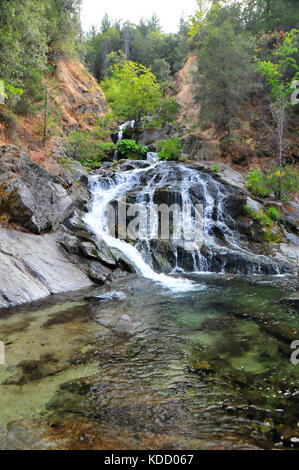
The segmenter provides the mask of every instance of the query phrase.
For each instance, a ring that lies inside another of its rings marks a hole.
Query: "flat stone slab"
[[[35,235],[0,228],[0,308],[4,308],[11,307],[43,298],[49,295],[82,289],[92,285],[90,279],[65,258],[59,250],[57,242],[57,234]]]

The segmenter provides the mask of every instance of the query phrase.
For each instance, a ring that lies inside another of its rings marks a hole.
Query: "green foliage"
[[[180,157],[183,149],[183,147],[178,137],[174,135],[174,137],[169,139],[165,141],[160,141],[156,142],[156,146],[158,151],[158,156],[160,160],[175,160],[173,161],[179,160]]]
[[[80,161],[83,166],[87,167],[87,169],[93,169],[98,168],[103,160],[107,158],[107,155],[114,152],[116,148],[112,142],[103,141],[107,135],[104,130],[98,126],[91,130],[81,131],[73,131],[68,135],[65,146],[66,153],[68,157]]]
[[[8,83],[4,80],[0,78],[0,90],[1,94],[3,91],[3,97],[7,99],[9,97],[8,93],[12,95],[21,95],[23,94],[23,90],[19,88],[17,88]]]
[[[246,0],[243,11],[243,18],[247,28],[251,30],[255,34],[261,31],[271,32],[280,30],[287,31],[296,27],[299,23],[299,17],[298,0]]]
[[[125,158],[132,159],[143,159],[145,158],[148,151],[148,149],[146,146],[138,145],[134,140],[126,139],[122,139],[117,145],[117,149],[121,156]]]
[[[180,22],[180,27],[178,33],[174,34],[164,34],[161,30],[158,19],[154,14],[152,18],[147,20],[143,20],[137,25],[128,22],[122,23],[119,21],[112,22],[107,15],[105,15],[99,32],[94,28],[89,32],[84,40],[83,48],[85,56],[85,61],[90,71],[96,76],[99,81],[111,75],[110,65],[120,65],[126,60],[137,62],[151,69],[160,81],[166,81],[178,71],[183,65],[189,51],[187,41],[187,35],[189,28],[188,23],[182,18]]]
[[[208,125],[214,120],[220,129],[224,129],[229,134],[234,118],[237,114],[253,89],[254,81],[253,53],[254,49],[254,40],[242,27],[240,6],[236,4],[221,6],[221,2],[213,2],[208,9],[200,10],[193,20],[191,31],[192,37],[198,37],[197,49],[198,69],[193,75],[195,90],[194,94],[195,102],[200,104],[201,109],[200,116],[202,123]]]
[[[299,173],[298,169],[292,166],[286,166],[283,168],[277,168],[263,172],[259,169],[251,169],[247,178],[248,182],[247,186],[252,195],[263,197],[268,197],[273,193],[280,200],[286,201],[299,190]]]
[[[161,127],[169,123],[176,123],[176,117],[179,111],[179,106],[176,101],[174,97],[169,98],[164,98],[161,102],[160,106],[156,115],[154,119],[146,124],[146,127],[150,128],[151,127]]]
[[[287,201],[294,195],[299,191],[299,169],[293,166],[289,165],[282,168],[277,168],[271,171],[265,172],[265,180],[267,185],[279,200],[280,199],[283,201]]]
[[[211,168],[212,171],[216,173],[219,173],[220,171],[220,169],[218,165],[212,165]]]
[[[262,210],[260,210],[260,211],[256,213],[254,212],[252,213],[252,217],[258,221],[259,221],[260,225],[264,227],[270,226],[272,223],[271,218]]]
[[[251,194],[255,196],[266,197],[268,197],[271,193],[271,188],[267,187],[264,180],[264,176],[261,170],[259,169],[250,169],[247,177],[248,183],[247,182],[247,187]]]
[[[271,60],[264,60],[256,59],[258,69],[264,77],[266,82],[270,89],[269,93],[271,101],[271,107],[272,113],[275,118],[277,130],[277,153],[279,166],[283,165],[283,154],[285,146],[284,138],[285,124],[287,113],[287,109],[292,105],[291,98],[291,94],[294,90],[292,86],[293,81],[299,78],[299,67],[294,56],[298,51],[297,42],[297,36],[299,31],[294,29],[290,32],[285,34],[284,40],[278,49],[274,50]]]
[[[266,242],[271,243],[280,243],[284,235],[283,231],[277,223],[280,218],[280,214],[276,209],[272,207],[265,213],[263,209],[261,209],[257,212],[252,210],[250,206],[245,206],[245,211],[247,216],[258,222],[259,226],[264,229],[263,233],[263,237]]]
[[[170,66],[166,61],[164,58],[160,58],[154,60],[152,67],[151,66],[152,71],[160,82],[164,82],[170,79],[171,75],[171,71]]]
[[[69,49],[73,54],[75,47],[75,42],[79,32],[79,7],[82,0],[22,0],[18,1],[12,0],[0,1],[0,51],[1,79],[6,82],[6,88],[9,92],[8,105],[20,114],[28,114],[32,112],[31,103],[43,101],[43,91],[42,87],[43,75],[47,70],[48,62],[57,63],[58,58]],[[20,90],[25,90],[21,94]]]
[[[268,215],[272,220],[277,221],[280,219],[280,214],[278,210],[274,207],[270,207],[267,212]]]
[[[126,121],[131,120],[135,120],[136,131],[140,128],[142,116],[153,113],[159,106],[162,100],[162,94],[158,83],[153,73],[147,68],[142,65],[131,62],[128,62],[121,66],[115,66],[113,70],[113,75],[111,79],[106,78],[102,83],[107,98],[115,114],[118,118]]]

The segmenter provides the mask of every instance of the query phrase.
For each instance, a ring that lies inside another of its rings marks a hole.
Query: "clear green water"
[[[299,443],[299,366],[291,363],[291,342],[299,338],[299,314],[292,308],[280,302],[294,291],[295,280],[243,280],[220,276],[195,278],[205,288],[183,294],[173,294],[142,279],[129,278],[113,286],[113,290],[125,292],[127,298],[121,301],[95,302],[84,300],[87,292],[54,297],[26,307],[0,312],[0,339],[6,343],[6,365],[0,367],[0,448],[7,448],[194,449],[294,448]],[[90,290],[87,295],[97,295],[109,289]]]

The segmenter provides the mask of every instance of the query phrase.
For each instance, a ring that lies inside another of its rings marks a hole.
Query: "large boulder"
[[[92,286],[92,281],[75,266],[65,258],[59,249],[57,242],[57,234],[34,235],[0,228],[0,261],[1,265],[0,276],[0,309],[38,300],[52,294],[56,294],[86,288]]]
[[[39,234],[54,229],[68,217],[72,214],[74,208],[73,201],[61,184],[59,177],[53,175],[30,159],[22,150],[15,146],[10,145],[0,146],[0,215],[7,214],[11,222],[31,232]]]

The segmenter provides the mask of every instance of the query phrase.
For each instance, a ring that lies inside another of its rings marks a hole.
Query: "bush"
[[[256,215],[255,217],[259,222],[261,226],[266,227],[271,225],[272,223],[271,219],[268,215],[263,212],[263,210],[260,210]]]
[[[293,194],[295,194],[299,189],[299,171],[293,166],[289,165],[282,168],[278,168],[264,172],[259,169],[251,169],[247,178],[248,182],[247,186],[252,195],[263,197],[269,197],[273,193],[279,199],[285,201],[289,200]]]
[[[145,158],[148,151],[148,147],[137,144],[134,140],[126,139],[122,139],[117,145],[117,149],[121,155],[125,158],[132,159],[143,159]]]
[[[104,142],[100,140],[104,138],[103,130],[97,127],[95,129],[83,131],[72,131],[68,136],[65,144],[67,157],[80,161],[82,165],[89,169],[94,169],[100,166],[101,162],[107,157],[107,154],[114,152],[116,146],[111,142]]]
[[[156,145],[158,152],[158,156],[160,160],[176,161],[180,158],[183,148],[178,137],[174,135],[174,137],[169,139],[165,141],[157,141]]]
[[[284,201],[286,201],[290,199],[292,195],[297,193],[299,189],[299,172],[297,168],[293,166],[289,165],[282,168],[277,168],[274,170],[267,172],[265,176],[267,186],[272,189],[276,197]]]
[[[261,170],[259,169],[250,169],[247,178],[248,182],[247,187],[251,194],[255,196],[266,197],[270,196],[271,192],[271,191],[264,183],[264,176]]]
[[[270,207],[272,208],[269,208],[267,213],[268,215],[272,220],[277,221],[280,219],[280,214],[278,210],[274,207]]]

